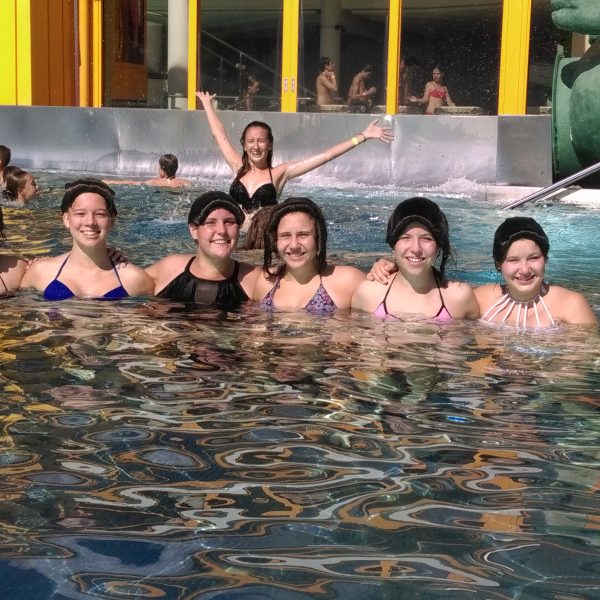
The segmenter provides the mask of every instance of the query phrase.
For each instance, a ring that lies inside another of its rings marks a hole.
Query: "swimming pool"
[[[2,403],[2,534],[0,564],[3,596],[10,599],[153,598],[290,598],[427,598],[596,598],[600,593],[598,565],[598,464],[600,364],[598,333],[578,330],[531,335],[472,324],[380,323],[366,315],[322,317],[299,314],[264,314],[251,307],[241,313],[193,312],[175,304],[140,299],[109,303],[76,300],[52,304],[28,294],[4,301],[0,335]],[[336,260],[368,267],[375,256],[389,252],[382,235],[392,207],[412,192],[319,181],[316,188],[290,183],[285,195],[313,195],[323,206],[330,229],[330,253]],[[118,224],[112,239],[142,266],[168,253],[192,248],[184,221],[193,195],[120,187]],[[575,207],[544,206],[526,210],[542,223],[551,240],[549,279],[582,290],[600,315],[598,248],[600,213]],[[507,213],[485,205],[476,195],[450,195],[436,189],[427,193],[447,210],[457,254],[456,273],[474,284],[496,278],[490,258],[492,232]],[[68,235],[59,223],[57,207],[65,174],[39,173],[44,195],[27,210],[6,210],[9,238],[34,253],[63,251]]]

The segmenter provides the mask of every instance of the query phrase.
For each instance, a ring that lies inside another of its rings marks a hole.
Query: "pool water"
[[[79,300],[51,304],[28,292],[2,302],[0,325],[2,454],[1,463],[0,597],[15,600],[104,598],[301,599],[590,599],[600,597],[598,467],[600,428],[600,360],[598,332],[577,328],[531,334],[477,324],[382,323],[366,315],[265,314],[251,306],[239,312],[193,311],[177,304],[148,299],[130,299],[114,303]],[[336,182],[311,188],[300,182],[289,186],[286,195],[310,195],[322,204],[330,230],[330,254],[336,261],[368,268],[375,257],[390,253],[383,242],[386,220],[397,202],[415,192],[378,188],[352,188]],[[119,187],[119,221],[110,241],[125,249],[131,261],[144,266],[170,252],[193,251],[185,220],[194,194]],[[521,209],[540,221],[552,240],[547,278],[584,292],[600,316],[598,238],[600,211],[555,205]],[[443,196],[434,190],[427,193],[447,211],[457,255],[453,274],[474,284],[496,279],[490,255],[493,231],[508,214],[469,194]],[[26,209],[4,209],[10,243],[35,255],[66,250],[69,236],[59,220],[58,206],[66,174],[39,173],[43,195]],[[225,186],[225,182],[199,182],[200,189]],[[257,261],[259,253],[240,254]]]

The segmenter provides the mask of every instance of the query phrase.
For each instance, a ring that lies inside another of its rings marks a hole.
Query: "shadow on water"
[[[323,317],[285,313],[265,314],[250,306],[240,312],[196,311],[180,305],[145,299],[110,303],[76,300],[50,304],[28,293],[3,301],[0,324],[2,473],[0,568],[3,597],[19,600],[38,598],[324,598],[487,598],[491,599],[590,598],[598,597],[598,461],[600,365],[597,333],[579,329],[523,335],[478,324],[384,323],[365,315]],[[151,210],[129,196],[119,203],[120,237],[140,265],[185,245],[186,198],[157,194]],[[498,222],[498,214],[472,203],[449,201],[458,235],[459,265],[480,275],[490,270],[484,251],[471,247]],[[364,223],[353,211],[381,218],[389,212],[373,205],[348,208],[336,222],[340,231],[332,236],[332,255],[362,263],[384,248],[374,239],[348,256],[339,223]],[[40,239],[59,239],[61,232],[45,223],[57,209],[43,198],[30,217],[9,225],[9,234],[29,237],[24,224],[41,218]],[[477,232],[475,243],[460,237],[468,228]]]

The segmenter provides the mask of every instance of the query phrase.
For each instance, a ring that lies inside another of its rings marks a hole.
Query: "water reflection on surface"
[[[3,301],[0,349],[2,360],[2,522],[0,571],[6,598],[292,598],[593,598],[598,596],[598,389],[599,385],[598,334],[579,331],[525,336],[481,326],[382,323],[365,316],[323,318],[294,314],[264,315],[250,308],[241,313],[198,313],[156,301],[107,303],[74,300],[58,304],[45,303],[31,295]]]
[[[473,324],[383,323],[364,315],[323,318],[301,314],[264,314],[250,307],[239,313],[201,312],[155,300],[43,302],[33,294],[3,300],[0,324],[1,454],[0,598],[15,600],[104,598],[229,599],[239,598],[330,599],[591,599],[600,596],[598,564],[598,464],[600,364],[598,333],[577,329],[531,334]],[[396,201],[414,194],[376,188],[307,190],[292,182],[289,194],[317,196],[327,215],[333,259],[367,268],[383,251],[385,222]],[[119,218],[112,242],[123,247],[135,264],[145,265],[170,252],[191,251],[185,218],[194,194],[119,187]],[[584,292],[599,315],[597,240],[600,212],[531,207],[551,236],[550,277]],[[436,197],[448,214],[457,251],[456,273],[472,282],[495,280],[490,255],[494,228],[507,215],[473,199]],[[65,235],[57,211],[66,174],[35,174],[44,192],[28,209],[4,210],[10,245],[30,254],[65,251]]]

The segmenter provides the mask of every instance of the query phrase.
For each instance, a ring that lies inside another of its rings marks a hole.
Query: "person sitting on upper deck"
[[[263,206],[276,204],[278,197],[288,180],[305,174],[340,156],[369,139],[378,139],[389,144],[393,137],[389,128],[380,127],[375,119],[362,132],[319,153],[302,160],[288,162],[273,166],[272,162],[273,150],[273,136],[270,126],[264,122],[254,121],[246,126],[241,136],[242,153],[235,149],[231,143],[212,103],[214,95],[204,92],[196,92],[202,104],[212,133],[224,158],[235,177],[228,192],[247,214],[251,214]]]
[[[353,112],[367,112],[373,104],[373,98],[377,92],[377,88],[373,86],[367,87],[367,82],[373,77],[373,65],[367,64],[354,76],[349,90],[347,104]]]
[[[420,99],[415,96],[409,96],[409,101],[418,104],[426,105],[425,114],[430,115],[434,115],[436,109],[446,105],[452,107],[456,106],[451,98],[447,87],[443,83],[443,71],[439,66],[435,66],[432,72],[432,80],[426,84],[423,96]]]
[[[102,181],[94,178],[81,178],[66,184],[61,206],[63,223],[72,236],[72,247],[70,251],[59,256],[38,259],[33,262],[22,279],[21,289],[32,288],[42,292],[46,300],[63,300],[75,297],[114,300],[134,296],[151,294],[154,286],[149,276],[142,270],[129,263],[118,269],[108,255],[107,238],[115,222],[117,211],[114,200],[114,191]]]
[[[242,89],[235,105],[235,109],[249,111],[254,110],[254,99],[260,90],[261,83],[252,75],[248,75],[245,87]]]
[[[316,104],[320,106],[327,105],[337,104],[341,103],[341,99],[337,97],[338,87],[336,75],[334,70],[335,66],[333,60],[328,57],[321,57],[319,62],[320,68],[320,72],[316,79]]]

